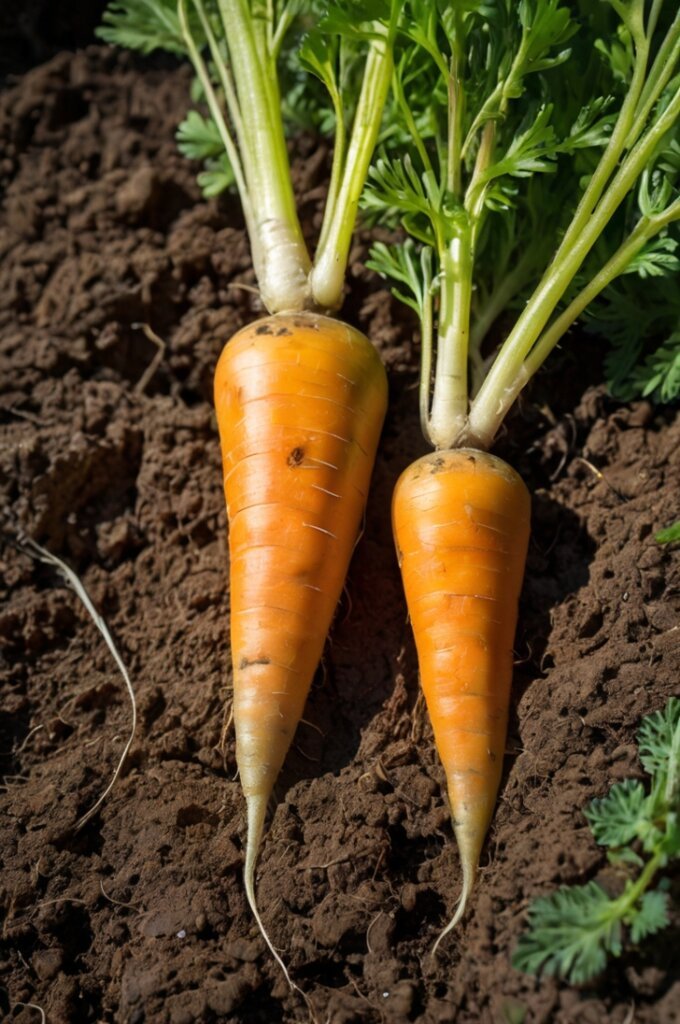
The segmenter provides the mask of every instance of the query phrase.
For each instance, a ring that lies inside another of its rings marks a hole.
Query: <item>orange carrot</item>
[[[434,452],[418,460],[403,473],[396,486],[393,503],[393,530],[418,656],[421,682],[433,727],[436,745],[445,771],[452,816],[463,870],[463,887],[456,912],[436,943],[449,932],[461,917],[473,885],[481,849],[491,819],[502,772],[512,670],[512,650],[530,528],[530,496],[520,477],[503,461],[482,451],[463,449]]]
[[[328,317],[309,313],[271,316],[245,327],[224,348],[215,375],[215,401],[222,451],[229,530],[234,717],[237,744],[236,758],[247,803],[248,835],[244,874],[247,898],[267,941],[254,898],[254,872],[268,801],[299,721],[340,594],[359,531],[387,400],[386,373],[374,348],[361,333]]]
[[[215,398],[223,452],[225,491],[230,522],[232,641],[237,758],[247,802],[248,834],[245,869],[246,895],[264,934],[254,899],[254,868],[269,796],[301,715],[357,537],[386,403],[386,377],[375,351],[361,334],[325,316],[341,307],[360,198],[380,130],[394,68],[393,54],[404,0],[391,0],[377,5],[331,4],[331,15],[320,7],[304,12],[305,45],[300,48],[298,4],[192,0],[146,5],[142,26],[132,0],[111,0],[99,34],[107,41],[149,52],[159,46],[190,59],[200,89],[201,111],[191,110],[177,132],[179,148],[190,158],[206,162],[198,180],[206,195],[214,196],[233,185],[239,193],[260,300],[270,316],[240,332],[227,346],[216,371]],[[335,114],[335,141],[327,195],[312,252],[298,214],[289,158],[296,145],[287,141],[283,114],[292,102],[318,106],[319,77]],[[295,97],[286,93],[292,56],[313,83],[311,95],[295,75]],[[343,73],[350,46],[352,75]],[[282,82],[277,71],[281,61],[287,71]]]

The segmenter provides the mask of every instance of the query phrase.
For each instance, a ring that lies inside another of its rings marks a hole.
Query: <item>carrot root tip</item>
[[[466,910],[469,897],[472,891],[474,884],[476,871],[463,867],[463,886],[453,916],[439,935],[431,951],[431,957],[435,959],[441,942],[456,926],[462,918]]]
[[[287,982],[291,989],[297,991],[304,996],[301,989],[292,981],[285,964],[273,944],[263,924],[257,905],[255,890],[255,869],[262,840],[269,798],[269,794],[259,794],[247,796],[247,842],[244,867],[244,884],[247,900],[259,929],[271,953],[283,972]]]

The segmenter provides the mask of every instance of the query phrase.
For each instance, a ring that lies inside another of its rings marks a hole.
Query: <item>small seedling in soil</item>
[[[537,899],[529,909],[529,930],[521,937],[513,958],[513,967],[528,973],[556,975],[578,985],[588,981],[605,969],[608,955],[620,957],[626,942],[634,945],[669,925],[667,884],[663,878],[652,888],[658,873],[680,854],[680,699],[673,697],[663,709],[644,718],[637,738],[642,766],[651,778],[648,792],[641,781],[629,779],[614,785],[606,796],[592,801],[585,813],[596,841],[608,849],[608,861],[628,873],[622,892],[613,897],[594,880],[582,886],[564,886],[551,895]]]

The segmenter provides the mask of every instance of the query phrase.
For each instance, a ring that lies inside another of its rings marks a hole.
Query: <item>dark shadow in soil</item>
[[[30,718],[26,706],[22,711],[11,713],[0,711],[0,775],[5,776],[12,776],[17,774],[19,767],[19,758],[18,751],[22,743],[28,735]]]
[[[262,986],[246,998],[241,1004],[239,1011],[239,1018],[257,1024],[283,1024],[285,1018],[281,1002],[273,998],[267,986]]]
[[[551,664],[544,657],[550,626],[550,610],[589,583],[590,567],[596,547],[582,520],[574,513],[542,491],[533,495],[532,502],[532,527],[523,592],[520,601],[519,624],[515,643],[517,674],[527,673],[526,665],[531,667],[531,676],[542,675]],[[595,636],[601,624],[594,616],[579,627],[579,638]],[[513,684],[513,691],[518,698],[524,690],[518,688],[517,678]]]
[[[532,496],[532,526],[524,585],[520,601],[518,625],[515,641],[515,662],[501,792],[516,757],[522,746],[517,710],[524,693],[538,680],[546,678],[554,662],[547,650],[551,631],[551,612],[570,595],[587,586],[590,578],[590,567],[596,547],[584,524],[574,512],[552,499],[543,491]],[[602,624],[601,611],[594,609],[580,627],[579,637],[595,636]]]
[[[78,0],[52,3],[47,0],[4,0],[0,14],[0,83],[5,75],[23,73],[36,64],[46,60],[61,49],[81,47],[94,40],[94,29],[99,24],[107,0]]]

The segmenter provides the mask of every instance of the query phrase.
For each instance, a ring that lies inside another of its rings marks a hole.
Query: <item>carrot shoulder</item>
[[[463,886],[457,912],[439,939],[459,921],[471,890],[483,842],[491,819],[502,772],[513,661],[512,651],[530,527],[530,496],[520,477],[499,458],[477,450],[459,449],[431,453],[411,465],[398,480],[393,502],[394,535],[418,656],[421,682],[433,727],[435,742],[444,767],[454,827],[463,871]]]
[[[248,833],[245,874],[247,895],[260,926],[253,893],[254,868],[269,799],[300,718],[341,591],[359,531],[387,400],[386,373],[374,348],[361,333],[329,317],[305,313],[267,317],[242,329],[224,348],[215,375],[215,403],[220,435],[229,528],[231,629],[236,757],[247,805]]]

